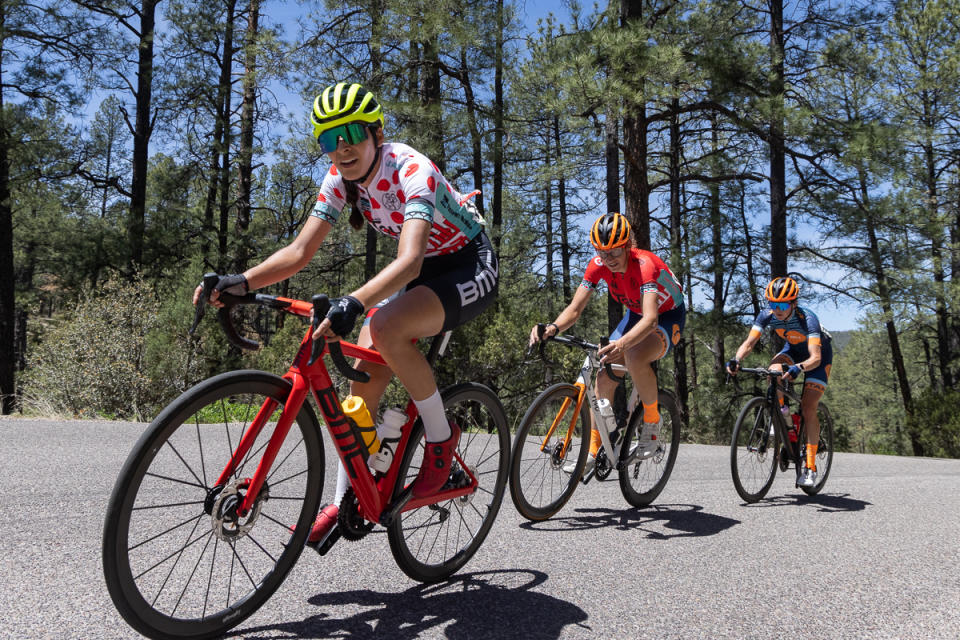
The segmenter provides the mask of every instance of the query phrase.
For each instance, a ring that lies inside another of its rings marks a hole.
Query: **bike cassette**
[[[374,523],[366,521],[359,512],[359,504],[354,491],[351,487],[342,498],[339,507],[337,519],[337,525],[343,538],[352,541],[360,540],[375,527]]]
[[[607,479],[614,468],[610,460],[605,451],[605,447],[601,447],[596,454],[595,463],[595,476],[597,479],[602,481]]]

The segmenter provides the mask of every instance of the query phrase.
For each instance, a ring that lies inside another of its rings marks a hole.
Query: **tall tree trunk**
[[[869,176],[862,167],[859,172],[859,186],[864,210],[866,214],[865,221],[870,255],[877,284],[877,293],[884,317],[884,323],[891,351],[892,362],[896,375],[906,416],[912,416],[914,411],[911,386],[906,370],[898,334],[894,320],[893,304],[875,223],[872,205],[868,190]],[[911,444],[915,455],[921,455],[922,448],[915,434],[910,434]]]
[[[434,37],[429,40],[420,42],[422,54],[422,68],[420,78],[420,103],[426,114],[426,119],[429,124],[427,134],[429,140],[427,154],[443,173],[446,169],[443,139],[443,123],[442,118],[439,49],[438,37]]]
[[[548,179],[545,186],[544,201],[545,249],[546,285],[551,294],[555,294],[556,290],[556,280],[554,254],[555,241],[553,223],[552,181]],[[545,140],[544,165],[544,173],[549,176],[552,159],[549,140]],[[550,295],[551,305],[555,296]]]
[[[760,313],[761,307],[756,285],[756,277],[752,244],[752,236],[746,216],[745,195],[746,191],[745,186],[742,182],[740,185],[740,195],[739,210],[744,237],[744,245],[746,252],[746,265],[748,282],[754,319]]]
[[[570,265],[571,259],[571,249],[568,234],[569,225],[567,212],[566,185],[563,164],[559,117],[554,116],[553,123],[554,142],[556,146],[556,154],[558,170],[558,199],[560,224],[561,273],[563,297],[566,301],[572,297]]]
[[[494,96],[494,128],[492,222],[493,241],[498,254],[501,246],[502,210],[503,170],[504,116],[503,60],[504,40],[504,7],[503,0],[497,0],[496,9],[496,15],[497,25],[495,47]]]
[[[225,90],[223,108],[223,141],[221,151],[219,190],[218,269],[220,273],[226,272],[230,265],[228,248],[230,211],[232,204],[230,196],[231,184],[231,156],[232,126],[230,121],[232,110],[232,95],[231,86],[234,50],[233,41],[235,22],[235,0],[226,0],[226,19],[220,77],[221,89]]]
[[[260,0],[250,0],[247,18],[248,22],[244,40],[244,69],[240,124],[240,145],[238,162],[237,228],[239,239],[234,271],[239,273],[246,270],[248,261],[252,254],[248,234],[251,217],[254,126],[257,75],[257,43],[259,32],[258,24],[259,20]]]
[[[10,188],[10,166],[9,153],[11,146],[11,140],[3,96],[3,91],[0,91],[0,275],[0,337],[0,414],[6,415],[13,412],[15,405],[15,370],[16,364],[15,333],[16,321],[14,273],[14,262],[12,208]],[[0,51],[3,51],[3,39],[6,10],[0,5]],[[0,58],[0,81],[3,80],[2,58]]]
[[[618,127],[617,119],[613,115],[614,109],[610,108],[605,119],[605,165],[606,207],[608,212],[618,212],[620,208],[620,173]],[[608,294],[607,305],[608,333],[612,332],[617,326],[622,318],[623,312],[622,305]]]
[[[771,75],[771,117],[769,125],[770,149],[770,203],[771,225],[771,276],[786,276],[788,272],[787,250],[787,224],[784,129],[785,87],[785,73],[784,68],[785,46],[783,24],[783,0],[768,0],[771,17],[770,33]]]
[[[127,230],[129,249],[129,265],[131,273],[139,269],[143,259],[145,228],[145,215],[149,143],[153,128],[152,113],[152,92],[155,25],[155,12],[160,0],[143,0],[139,13],[140,17],[139,46],[135,116],[133,139],[131,198]]]
[[[636,243],[639,248],[650,250],[651,245],[649,211],[650,188],[648,178],[648,148],[647,133],[649,124],[644,103],[627,102],[626,114],[623,120],[624,184],[625,214],[631,222]],[[643,0],[622,0],[620,17],[622,28],[643,18]],[[643,78],[636,77],[635,81],[639,89],[633,95],[642,96]]]
[[[681,135],[679,121],[679,99],[674,99],[671,104],[672,114],[670,120],[670,153],[669,166],[670,188],[670,267],[682,283],[686,269],[683,267],[682,243],[681,195],[680,168]],[[682,426],[686,427],[689,423],[690,408],[686,351],[686,336],[682,335],[674,345],[673,355],[674,361],[674,382],[681,415]]]
[[[469,67],[466,56],[468,48],[462,47],[460,51],[460,73],[465,95],[466,107],[471,143],[473,190],[481,191],[483,183],[483,170],[482,139],[480,130],[477,105],[469,73]],[[475,197],[474,201],[480,214],[484,217],[484,202],[482,192]]]
[[[370,57],[371,71],[371,82],[373,86],[380,86],[381,79],[382,55],[380,46],[383,30],[383,0],[372,0],[370,8],[371,30],[371,37],[368,44]],[[377,274],[377,251],[379,234],[372,225],[365,225],[364,280],[368,281]]]
[[[713,305],[710,314],[710,324],[714,329],[713,336],[714,372],[718,383],[723,382],[725,375],[724,364],[726,359],[723,329],[723,323],[725,302],[724,289],[723,238],[723,217],[721,209],[720,184],[714,182],[709,185],[709,201],[711,240],[712,301]],[[711,130],[711,151],[716,155],[720,148],[717,114],[712,114],[710,118]]]

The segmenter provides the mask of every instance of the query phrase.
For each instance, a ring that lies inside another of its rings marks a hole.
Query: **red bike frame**
[[[292,387],[268,444],[253,476],[245,481],[246,494],[237,511],[241,517],[246,516],[253,507],[291,425],[310,392],[323,416],[342,463],[346,469],[359,504],[360,512],[366,520],[386,525],[390,522],[381,518],[395,507],[391,502],[398,477],[400,464],[410,440],[413,424],[418,415],[415,404],[409,400],[406,409],[407,418],[393,462],[386,474],[372,474],[366,463],[366,448],[348,421],[323,358],[330,350],[325,344],[322,354],[312,364],[308,364],[312,345],[312,326],[307,331],[291,367],[283,377],[291,382]],[[223,485],[233,476],[277,406],[277,402],[268,399],[263,405],[238,444],[229,462],[220,475],[216,484]],[[469,486],[449,489],[424,498],[407,498],[398,513],[473,493],[479,484],[473,473],[455,451],[454,456],[469,478]],[[343,355],[382,365],[387,365],[378,352],[341,340]],[[307,318],[311,315],[312,305],[308,302],[283,298],[275,298],[286,305],[284,311]]]

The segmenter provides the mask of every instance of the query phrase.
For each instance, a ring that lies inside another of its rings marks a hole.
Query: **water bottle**
[[[377,429],[380,442],[379,451],[370,458],[368,462],[371,468],[378,472],[385,473],[389,470],[398,446],[402,433],[402,428],[409,418],[404,411],[391,407],[384,412],[381,423]]]
[[[791,414],[792,421],[792,425],[788,432],[788,436],[791,442],[797,442],[799,432],[800,428],[801,416],[796,413]]]
[[[600,398],[598,401],[598,407],[600,416],[608,433],[613,433],[617,427],[616,421],[611,403],[605,398]]]
[[[353,423],[358,431],[368,455],[376,453],[380,448],[380,444],[376,427],[362,398],[358,396],[349,395],[342,404],[344,413]]]

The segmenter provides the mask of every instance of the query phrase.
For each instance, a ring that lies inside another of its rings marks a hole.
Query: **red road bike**
[[[346,415],[322,356],[329,354],[337,369],[348,378],[362,381],[367,374],[350,367],[345,355],[385,365],[380,353],[346,342],[321,343],[312,340],[309,329],[289,369],[284,376],[246,369],[215,376],[194,386],[166,407],[143,433],[120,472],[107,509],[102,546],[104,572],[108,590],[120,614],[134,629],[152,638],[206,638],[221,635],[257,610],[278,588],[302,552],[321,500],[324,475],[324,450],[320,424],[307,397],[314,397],[352,485],[341,503],[337,529],[344,539],[359,540],[378,524],[386,527],[391,551],[399,567],[411,578],[428,583],[444,579],[461,568],[482,544],[499,510],[508,474],[510,435],[503,407],[491,389],[476,383],[461,383],[442,391],[447,414],[463,431],[446,484],[432,497],[413,499],[410,488],[423,456],[423,428],[412,399],[406,406],[407,419],[393,462],[385,474],[370,471],[361,434]],[[225,304],[217,315],[231,343],[247,349],[258,345],[240,336],[230,319],[229,308],[237,304],[257,304],[305,317],[324,318],[330,303],[325,296],[314,296],[313,303],[259,294],[220,297]],[[203,301],[217,281],[216,274],[205,275]],[[446,343],[435,338],[429,358],[439,355]],[[200,303],[194,323],[195,329],[205,306]]]

